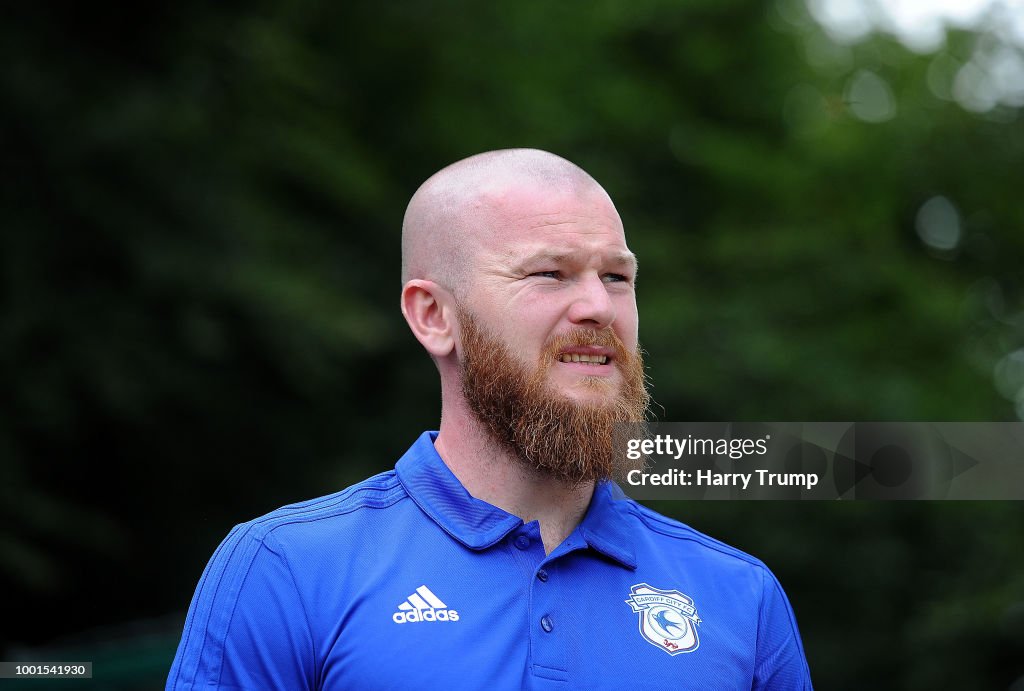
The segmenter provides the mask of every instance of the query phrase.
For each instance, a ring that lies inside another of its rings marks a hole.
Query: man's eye
[[[610,273],[612,274],[605,274],[602,279],[606,282],[629,282],[630,279],[626,276],[621,274]]]
[[[560,272],[556,270],[549,271],[543,271],[531,273],[530,276],[535,277],[555,278],[556,279],[560,277]]]

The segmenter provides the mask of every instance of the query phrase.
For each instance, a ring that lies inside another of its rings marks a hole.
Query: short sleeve
[[[809,671],[794,614],[788,600],[777,579],[765,568],[763,572],[762,595],[758,629],[755,672],[753,688],[759,691],[787,691],[812,689]]]
[[[182,638],[166,684],[167,691],[188,691],[202,689],[265,689],[300,690],[315,688],[314,646],[304,606],[299,596],[293,574],[281,546],[268,534],[258,538],[252,535],[250,526],[239,526],[232,531],[217,550],[204,571],[188,612]]]

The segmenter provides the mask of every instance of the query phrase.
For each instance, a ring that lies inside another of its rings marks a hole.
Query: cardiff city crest
[[[661,590],[644,583],[631,586],[631,596],[625,601],[639,617],[639,629],[644,638],[657,647],[672,655],[691,652],[698,648],[699,640],[696,627],[702,622],[691,598],[677,590]]]

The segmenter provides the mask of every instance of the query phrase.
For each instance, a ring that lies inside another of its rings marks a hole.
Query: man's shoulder
[[[287,505],[239,525],[232,531],[271,546],[283,542],[298,542],[330,536],[334,538],[347,532],[361,531],[368,512],[388,509],[408,498],[408,494],[398,479],[394,469],[374,476],[334,493]]]
[[[743,569],[751,569],[757,573],[768,570],[765,564],[757,558],[721,541],[711,537],[675,519],[666,516],[633,500],[626,500],[627,509],[639,526],[644,538],[661,549],[681,552],[688,557],[695,557],[724,566]]]

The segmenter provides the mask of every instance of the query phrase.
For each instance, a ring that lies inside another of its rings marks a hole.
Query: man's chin
[[[555,391],[565,399],[579,402],[600,403],[610,403],[621,392],[621,381],[619,376],[585,376],[585,375],[549,382],[548,389]]]
[[[615,405],[616,393],[613,389],[604,389],[598,386],[590,387],[582,384],[571,389],[563,388],[559,389],[555,392],[549,392],[550,398],[557,404],[561,404],[568,409],[577,408],[583,412],[596,412],[608,409]]]

